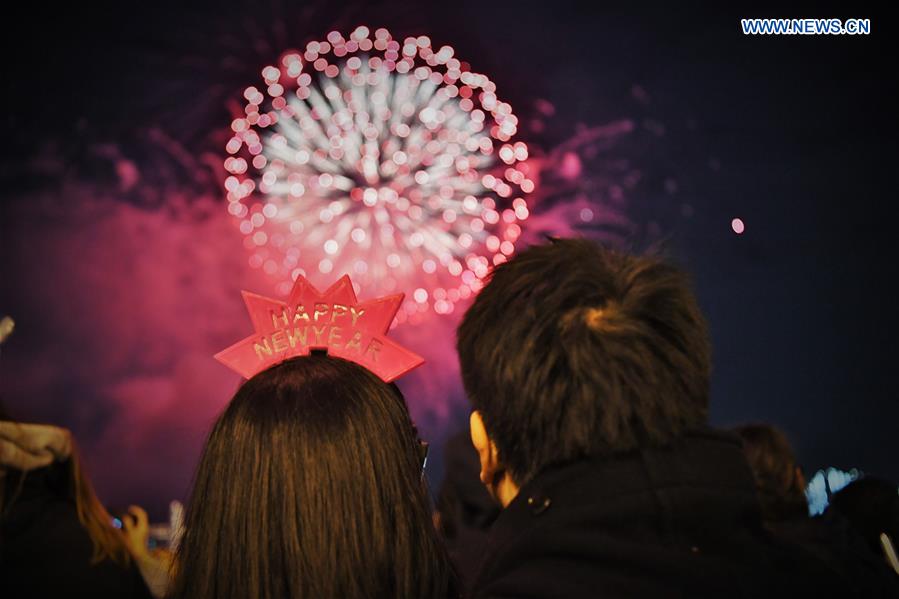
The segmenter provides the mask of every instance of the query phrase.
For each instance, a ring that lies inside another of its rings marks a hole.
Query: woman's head
[[[769,521],[775,521],[808,516],[808,509],[804,492],[805,480],[797,464],[793,450],[785,434],[773,426],[766,424],[748,424],[733,429],[741,438],[745,455],[754,478],[763,517]]]
[[[10,468],[11,477],[6,478],[4,466],[0,465],[0,523],[13,510],[28,477],[33,484],[42,486],[49,495],[55,496],[57,500],[74,505],[78,519],[90,538],[93,546],[91,563],[96,564],[108,559],[120,565],[128,565],[130,557],[122,532],[112,525],[112,518],[97,497],[83,464],[76,444],[68,430],[49,425],[14,423],[0,402],[0,422],[5,423],[4,434],[10,439],[14,439],[33,459],[35,455],[47,456],[50,464],[42,466],[29,465]]]
[[[448,573],[447,561],[432,529],[426,493],[422,482],[419,443],[401,394],[364,368],[344,360],[314,355],[288,360],[253,377],[240,388],[212,430],[198,470],[178,561],[175,596],[206,597],[418,597],[445,596]]]

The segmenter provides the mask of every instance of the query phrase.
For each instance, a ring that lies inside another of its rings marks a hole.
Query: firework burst
[[[498,99],[495,84],[485,75],[471,72],[448,45],[435,50],[426,36],[395,41],[387,30],[358,27],[346,39],[335,30],[325,40],[308,42],[304,51],[285,52],[278,64],[262,70],[265,86],[245,89],[245,114],[234,120],[225,163],[229,212],[237,218],[253,265],[278,279],[278,291],[285,294],[299,274],[323,283],[350,272],[363,293],[375,295],[398,290],[411,290],[397,321],[414,320],[429,308],[440,314],[452,312],[455,303],[477,292],[490,267],[506,260],[512,254],[529,210],[524,197],[535,188],[529,172],[527,145],[514,139],[519,123],[509,104]]]

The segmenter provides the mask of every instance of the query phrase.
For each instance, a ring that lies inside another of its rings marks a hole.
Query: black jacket
[[[472,445],[470,431],[466,429],[450,437],[444,450],[445,475],[437,500],[436,505],[440,518],[440,531],[457,573],[464,587],[470,584],[482,560],[490,527],[501,512],[500,506],[495,502],[479,479],[480,464],[477,452]]]
[[[524,487],[493,525],[486,555],[472,588],[471,596],[478,598],[700,597],[754,597],[813,596],[819,588],[828,597],[848,591],[828,568],[806,551],[770,536],[762,526],[753,482],[738,439],[727,434],[705,431],[693,434],[669,448],[640,451],[602,459],[587,459],[546,469]]]

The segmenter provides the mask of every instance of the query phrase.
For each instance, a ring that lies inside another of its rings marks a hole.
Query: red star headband
[[[254,334],[215,355],[216,359],[248,379],[275,364],[296,356],[310,355],[311,350],[326,350],[329,355],[355,362],[374,373],[386,382],[391,382],[425,362],[423,358],[384,337],[404,297],[398,294],[358,303],[349,277],[345,275],[322,294],[303,277],[297,277],[286,303],[244,291],[242,294],[255,330]]]

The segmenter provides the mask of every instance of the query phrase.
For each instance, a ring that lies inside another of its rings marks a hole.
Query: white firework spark
[[[371,34],[367,27],[357,27],[347,39],[335,30],[323,41],[311,41],[302,52],[285,52],[278,65],[264,68],[265,91],[247,87],[245,114],[233,121],[226,162],[229,210],[239,221],[252,264],[279,279],[278,291],[285,294],[299,273],[323,284],[348,272],[366,295],[412,290],[397,321],[414,320],[430,308],[439,313],[452,312],[454,304],[478,291],[490,267],[510,257],[529,213],[525,196],[534,189],[525,143],[513,141],[519,123],[510,106],[498,98],[495,85],[487,76],[469,71],[448,45],[435,50],[426,36],[395,41],[385,28]]]

